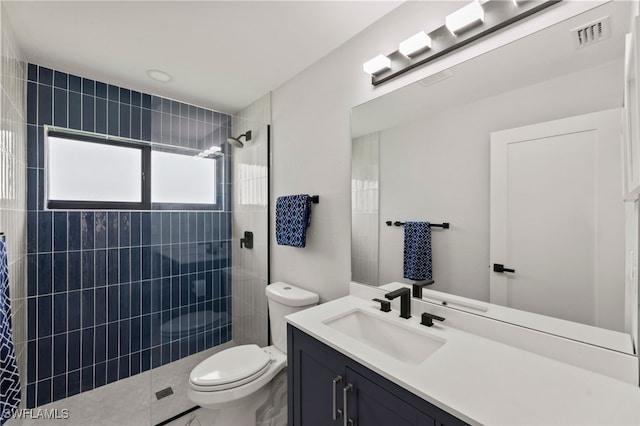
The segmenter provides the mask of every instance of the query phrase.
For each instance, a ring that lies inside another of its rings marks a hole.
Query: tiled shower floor
[[[231,342],[152,370],[50,404],[44,405],[32,411],[35,416],[38,409],[58,410],[59,416],[65,408],[69,414],[68,419],[46,419],[40,418],[16,420],[8,421],[7,426],[36,426],[53,425],[76,426],[144,426],[155,425],[196,405],[187,399],[188,376],[195,365],[210,355],[235,345]],[[170,423],[171,426],[185,425],[192,419],[190,426],[202,426],[198,419],[198,411],[194,411]],[[172,387],[173,395],[158,401],[155,396],[155,392],[168,386]]]
[[[68,410],[69,418],[56,420],[52,419],[24,419],[20,421],[10,421],[7,425],[12,426],[65,425],[101,425],[149,425],[151,422],[149,409],[150,405],[150,373],[146,372],[87,392],[33,409],[34,416],[39,409],[48,410],[58,410],[58,415],[62,414],[61,410]]]

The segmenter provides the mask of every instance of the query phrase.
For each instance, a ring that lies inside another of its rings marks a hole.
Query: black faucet
[[[386,312],[390,312],[391,310],[390,306],[390,302],[386,300],[382,300],[377,298],[375,298],[371,300],[380,303],[380,311]]]
[[[441,322],[445,320],[445,318],[438,316],[425,312],[423,312],[421,318],[421,324],[429,327],[433,326],[433,320],[441,321]]]
[[[399,296],[401,297],[401,312],[400,317],[407,319],[411,317],[411,289],[403,287],[389,293],[385,294],[385,297],[390,300],[392,300]]]
[[[423,291],[422,292],[424,286],[430,285],[434,283],[434,279],[430,279],[428,280],[423,282],[415,283],[413,285],[413,297],[415,297],[421,299]]]

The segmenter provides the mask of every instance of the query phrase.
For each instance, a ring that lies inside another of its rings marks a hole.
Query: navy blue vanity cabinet
[[[345,386],[353,386],[347,390],[347,420],[351,420],[353,424],[364,425],[378,425],[411,426],[419,425],[426,426],[435,426],[435,419],[421,412],[397,396],[371,381],[364,376],[347,367],[346,374]]]
[[[341,355],[289,325],[287,346],[288,366],[288,411],[289,425],[312,425],[317,426],[342,425],[344,421],[341,417],[342,409],[342,392],[345,374],[344,361]],[[333,396],[334,383],[335,381],[336,403],[335,412],[333,405],[334,401]]]
[[[288,325],[288,406],[289,424],[295,426],[337,425],[366,426],[449,426],[466,425],[462,421],[431,404],[294,327]]]

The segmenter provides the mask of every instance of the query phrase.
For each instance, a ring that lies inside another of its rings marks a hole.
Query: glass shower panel
[[[211,176],[182,182],[183,193],[193,193],[198,186],[201,193],[215,194],[215,198],[206,203],[164,197],[152,201],[153,210],[150,214],[150,238],[148,252],[151,267],[147,290],[150,295],[149,317],[142,330],[143,339],[149,342],[151,354],[151,424],[158,424],[194,406],[187,397],[189,371],[216,348],[227,347],[232,337],[231,328],[231,187],[228,171],[231,167],[231,147],[225,142],[230,133],[231,116],[197,108],[180,126],[180,138],[174,137],[153,147],[152,160],[167,154],[180,155],[213,163],[206,171]],[[206,118],[211,113],[214,119],[210,122]]]
[[[254,343],[262,347],[268,345],[268,324],[267,303],[265,288],[268,283],[268,261],[269,239],[268,223],[269,217],[268,203],[269,195],[269,127],[265,124],[268,120],[268,105],[264,97],[237,116],[233,117],[233,132],[234,138],[251,130],[251,141],[247,141],[241,149],[233,148],[233,185],[232,262],[233,290],[232,295],[234,344],[247,344]],[[253,237],[252,249],[241,243],[246,233],[251,233]]]
[[[188,145],[170,148],[165,145],[154,146],[155,151],[168,151],[214,159],[216,163],[215,185],[216,203],[209,205],[200,205],[172,203],[154,203],[150,218],[150,240],[148,250],[151,265],[150,278],[143,286],[149,291],[151,303],[148,319],[142,326],[143,341],[149,341],[151,357],[151,424],[158,424],[196,406],[187,396],[190,372],[201,361],[219,351],[239,344],[252,343],[266,346],[268,337],[266,300],[268,236],[268,172],[268,128],[266,124],[252,120],[220,114],[216,125],[206,127],[204,132],[189,133]],[[237,137],[248,130],[252,131],[251,141],[243,138],[244,148],[235,148],[226,141],[228,137]],[[253,232],[254,248],[239,248],[245,231]]]

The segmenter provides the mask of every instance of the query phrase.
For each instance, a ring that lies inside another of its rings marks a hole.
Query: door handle
[[[503,264],[499,264],[495,263],[494,265],[493,263],[493,271],[495,272],[502,273],[507,272],[511,273],[515,273],[515,271],[514,269],[506,268]]]
[[[342,411],[336,407],[337,403],[337,384],[342,382],[342,376],[338,375],[337,377],[333,379],[333,394],[332,392],[333,397],[333,401],[332,418],[334,421],[341,417],[342,415]]]
[[[343,416],[344,422],[344,426],[348,426],[353,425],[353,420],[348,418],[348,392],[353,390],[353,386],[350,382],[346,387],[343,388],[343,407],[344,411]]]

